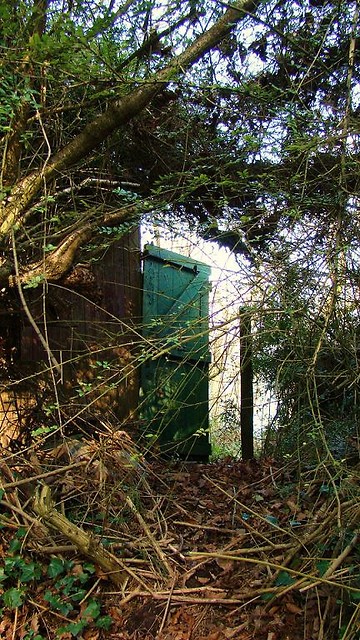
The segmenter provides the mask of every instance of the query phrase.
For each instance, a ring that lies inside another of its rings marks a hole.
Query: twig
[[[286,593],[297,590],[301,590],[298,588],[307,581],[307,577],[303,577],[298,580],[292,584],[288,585],[281,589],[273,592],[273,596],[264,606],[264,612],[269,610],[273,606],[275,601],[279,598],[283,598]]]
[[[0,516],[0,523],[1,527],[5,527],[18,530],[20,526],[20,524],[12,522],[12,521],[2,514]]]
[[[343,639],[344,640],[349,640],[352,638],[356,639],[356,637],[353,633],[354,629],[357,625],[357,621],[360,615],[360,603],[358,603],[349,621],[342,637]],[[357,630],[355,630],[355,635],[357,632]]]
[[[15,612],[14,619],[12,636],[12,640],[15,640],[17,627],[18,617],[18,607],[16,607]],[[18,586],[19,588],[19,584],[18,582]]]
[[[238,594],[235,598],[220,597],[216,597],[216,592],[224,593],[224,589],[217,589],[209,587],[202,587],[198,588],[194,588],[169,591],[161,591],[152,593],[136,590],[128,594],[119,604],[120,607],[136,597],[147,598],[151,597],[155,600],[168,601],[171,592],[171,604],[187,603],[190,604],[215,604],[232,606],[233,605],[243,605],[254,601],[266,594],[272,594],[283,589],[278,587],[254,590]],[[214,593],[214,597],[191,596],[190,594],[195,592]],[[104,592],[104,595],[118,595],[118,592]]]
[[[173,594],[172,599],[172,604],[182,603],[193,604],[200,604],[223,605],[231,606],[235,604],[242,604],[249,596],[248,594],[244,594],[241,598],[224,598],[190,597]],[[147,592],[137,592],[131,595],[134,597],[151,597],[155,600],[168,600],[169,595],[154,593],[152,595]],[[250,596],[252,599],[261,597],[263,592],[259,592],[256,596]],[[120,602],[120,606],[124,604],[124,600]]]
[[[356,531],[355,534],[350,542],[339,556],[333,560],[333,561],[326,571],[323,577],[326,578],[332,575],[337,568],[341,565],[343,561],[350,553],[357,543],[359,538],[359,531]]]
[[[171,551],[177,555],[181,561],[185,562],[186,560],[185,556],[181,553],[181,551],[171,544],[169,542],[168,545],[167,545],[170,550]]]
[[[31,551],[35,553],[48,554],[73,553],[79,551],[78,547],[75,545],[62,545],[42,546],[38,549],[39,548],[33,546],[34,542],[32,540]],[[140,565],[148,564],[148,561],[137,558],[121,558],[121,562],[126,565],[128,563]],[[116,549],[124,549],[124,543],[111,543],[111,548],[115,550]],[[19,526],[13,525],[14,528],[18,528]]]
[[[252,555],[254,554],[265,553],[273,551],[282,551],[288,549],[294,545],[291,543],[285,543],[283,544],[276,544],[275,546],[271,545],[267,545],[256,547],[249,547],[239,548],[234,550],[230,550],[226,549],[226,555],[232,555],[247,554]]]
[[[356,545],[359,539],[359,532],[357,531],[350,542],[339,556],[336,557],[331,563],[326,571],[321,578],[326,579],[332,575],[333,575],[336,570],[342,563],[350,553]],[[300,588],[300,592],[304,592],[322,583],[318,580],[317,582],[307,585],[301,589]]]
[[[165,555],[146,523],[137,509],[129,496],[126,497],[126,502],[142,527],[151,544],[158,556],[163,566],[166,570],[169,576],[174,577],[174,572]]]
[[[58,469],[46,472],[33,476],[32,476],[16,481],[2,485],[2,489],[6,490],[12,488],[20,486],[25,484],[29,484],[31,482],[50,477],[50,476],[57,475],[74,468],[87,464],[86,460],[80,462],[74,463],[63,467],[59,467]]]
[[[213,587],[207,586],[194,587],[181,589],[173,589],[172,593],[174,596],[179,595],[187,595],[187,594],[203,592],[224,593],[224,589],[220,588]],[[154,593],[158,596],[162,596],[167,599],[169,595],[169,590],[161,590]],[[118,592],[106,591],[103,595],[118,595]],[[142,596],[146,594],[140,590],[136,590],[136,595]],[[147,595],[150,594],[146,591]],[[270,592],[270,589],[266,590]]]
[[[308,544],[312,542],[314,538],[319,538],[321,533],[324,528],[328,529],[329,524],[333,518],[333,516],[331,513],[315,530],[307,534],[302,541],[299,541],[297,545],[293,546],[290,552],[283,561],[282,566],[280,570],[282,570],[288,566],[288,565],[294,558],[301,548],[306,548]]]
[[[264,516],[252,509],[249,505],[245,505],[241,502],[235,497],[231,496],[231,494],[220,486],[220,485],[207,476],[204,476],[206,480],[229,498],[235,501],[238,506],[245,510],[249,513],[258,518],[269,525],[269,521]],[[248,522],[244,521],[242,525],[258,535],[265,540],[269,544],[273,546],[273,544],[269,538],[265,535],[253,527]],[[272,528],[276,530],[289,536],[289,531],[285,530],[280,526],[275,524],[271,524]],[[298,539],[296,535],[292,532],[293,538]]]
[[[49,612],[51,611],[51,615],[56,617],[68,623],[72,623],[74,621],[69,618],[65,616],[58,613],[49,607],[44,606],[28,598],[27,602],[31,604],[35,607],[41,609],[44,613]]]
[[[323,467],[325,471],[328,476],[333,488],[334,493],[337,505],[337,525],[339,529],[340,530],[342,526],[341,519],[341,504],[338,489],[332,476],[329,470],[326,465],[324,463]]]
[[[20,298],[24,311],[40,342],[48,356],[50,361],[55,369],[61,374],[62,373],[62,369],[60,365],[57,361],[53,353],[50,348],[49,343],[45,339],[28,306],[24,295],[20,280],[19,273],[19,268],[16,248],[14,231],[12,228],[11,233],[12,243],[12,247],[14,259],[14,263],[16,278],[16,282]]]
[[[168,597],[165,609],[160,627],[158,633],[158,635],[160,635],[164,628],[167,618],[171,602],[176,580],[176,573],[173,578],[173,580]]]
[[[175,520],[174,519],[173,524],[184,526],[194,529],[198,529],[223,533],[226,533],[233,534],[237,532],[236,528],[226,528],[207,525],[197,524],[189,522],[183,521],[179,521]]]
[[[101,580],[101,578],[98,578],[94,584],[92,586],[81,600],[79,603],[79,606],[83,604],[89,597],[97,587],[99,584]]]
[[[0,500],[0,505],[1,505],[12,511],[31,523],[39,526],[42,527],[41,523],[35,518],[34,518],[26,513],[20,508],[4,500]],[[43,529],[45,533],[45,528],[43,528]]]
[[[285,568],[285,567],[274,562],[251,558],[244,556],[231,556],[227,554],[199,552],[190,552],[189,555],[192,558],[218,558],[228,560],[235,560],[239,562],[268,566],[282,572]],[[296,576],[307,578],[313,581],[333,586],[339,588],[340,585],[335,581],[305,573],[304,571],[295,570],[287,567],[286,568],[287,573]],[[360,589],[355,588],[347,585],[342,584],[341,588],[354,593],[360,593]]]
[[[269,471],[270,475],[273,486],[277,489],[279,488],[277,487],[273,472],[272,466],[270,464]]]

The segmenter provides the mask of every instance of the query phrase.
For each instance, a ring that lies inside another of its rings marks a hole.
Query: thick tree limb
[[[9,284],[12,286],[17,283],[23,284],[28,282],[34,278],[40,276],[49,281],[55,281],[61,278],[71,267],[77,250],[91,238],[93,230],[91,225],[86,225],[71,234],[53,251],[42,260],[32,265],[26,267],[25,271],[17,277],[11,276]]]
[[[11,275],[11,267],[5,264],[0,265],[0,285],[4,285],[12,287],[16,285],[23,285],[28,283],[34,278],[39,277],[49,282],[55,282],[61,279],[71,268],[74,262],[77,251],[87,243],[98,231],[99,225],[112,226],[118,225],[138,218],[138,216],[154,209],[156,205],[150,199],[145,202],[128,205],[104,214],[100,220],[92,224],[86,221],[78,222],[78,228],[76,228],[60,243],[58,247],[45,256],[45,258],[32,264],[28,265],[17,275]]]
[[[116,586],[122,588],[126,580],[126,574],[123,566],[120,560],[110,552],[102,546],[100,542],[92,535],[86,532],[71,522],[63,515],[56,510],[51,494],[50,486],[44,485],[34,498],[33,508],[36,514],[41,517],[44,523],[61,533],[75,545],[80,552],[101,567],[104,572],[108,573],[111,580]]]
[[[114,131],[138,115],[167,84],[183,74],[195,63],[210,50],[220,42],[247,13],[254,10],[261,0],[238,0],[215,24],[202,34],[166,67],[153,75],[144,83],[127,96],[114,102],[107,110],[85,126],[83,130],[67,145],[50,159],[42,169],[24,178],[14,187],[10,196],[0,209],[0,239],[6,237],[10,230],[21,223],[27,208],[45,183],[52,179],[57,173],[74,165],[86,156]]]

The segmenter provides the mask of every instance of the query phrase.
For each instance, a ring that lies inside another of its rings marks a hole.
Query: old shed
[[[0,313],[0,356],[2,367],[0,401],[0,438],[4,446],[11,442],[22,446],[30,442],[34,434],[47,436],[60,425],[63,429],[74,426],[86,433],[91,423],[107,420],[114,428],[127,429],[141,435],[155,435],[163,450],[203,457],[208,456],[210,449],[208,431],[208,371],[210,358],[208,340],[208,298],[210,269],[206,265],[149,244],[141,256],[138,230],[134,230],[107,248],[99,260],[88,264],[78,264],[61,283],[40,283],[37,287],[25,289],[27,309],[20,303],[16,290],[7,296]]]

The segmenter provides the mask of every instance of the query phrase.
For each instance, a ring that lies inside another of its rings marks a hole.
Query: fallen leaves
[[[155,462],[146,463],[127,438],[122,449],[120,436],[107,442],[63,443],[53,456],[37,454],[34,475],[46,475],[51,467],[52,490],[57,500],[56,508],[87,533],[92,544],[99,541],[124,564],[127,578],[121,591],[112,591],[108,572],[96,566],[79,602],[69,609],[64,621],[73,625],[61,635],[62,640],[72,637],[82,622],[90,623],[80,631],[84,640],[116,639],[121,640],[262,640],[318,640],[319,628],[326,629],[327,640],[335,637],[337,599],[329,600],[334,589],[348,589],[348,573],[340,570],[354,549],[342,557],[337,530],[329,534],[338,521],[339,503],[328,492],[309,489],[301,493],[299,481],[280,483],[281,472],[272,460],[245,462],[228,461],[211,465]],[[63,614],[52,609],[44,598],[45,589],[56,600],[59,582],[56,575],[44,575],[41,583],[34,583],[32,599],[28,597],[10,612],[5,609],[0,625],[0,638],[22,640],[25,627],[35,636],[49,630],[53,637]],[[45,544],[39,545],[31,525],[21,550],[47,562],[46,549],[65,555],[66,560],[59,559],[61,566],[72,558],[70,578],[81,582],[85,561],[75,543],[66,547],[64,536],[54,529],[45,534]],[[30,462],[7,472],[6,479],[11,479],[11,497],[8,522],[0,533],[0,547],[4,555],[9,552],[9,541],[21,520],[22,509],[29,508],[28,496],[22,496],[23,474],[32,475]],[[97,627],[84,617],[89,599],[95,597],[112,622],[108,630]],[[344,534],[358,525],[359,514],[353,500],[340,500]],[[340,567],[330,584],[323,580],[319,566],[335,566],[332,556],[339,559]],[[18,506],[11,523],[11,504]],[[63,463],[67,473],[60,471]]]

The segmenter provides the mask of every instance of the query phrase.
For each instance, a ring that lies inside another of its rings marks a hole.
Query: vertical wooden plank
[[[253,395],[253,372],[252,349],[252,328],[251,315],[246,309],[240,315],[240,379],[241,397],[240,412],[241,434],[241,444],[242,458],[245,460],[252,459],[254,455],[253,422],[254,404]]]
[[[45,326],[50,346],[58,360],[73,362],[64,368],[64,386],[58,390],[70,400],[68,410],[72,411],[71,402],[75,412],[88,402],[90,398],[76,398],[76,389],[81,379],[91,379],[91,375],[95,370],[88,366],[96,360],[110,360],[119,371],[118,379],[124,379],[97,403],[91,405],[91,412],[101,411],[103,416],[117,414],[119,424],[135,415],[138,402],[139,383],[137,370],[133,365],[137,347],[131,328],[138,325],[141,314],[141,274],[139,229],[135,229],[112,245],[103,257],[102,261],[93,265],[80,266],[78,279],[69,277],[69,289],[65,282],[49,286],[47,294],[46,316],[44,316],[42,288],[27,292],[29,307],[44,335]],[[26,368],[27,373],[33,373],[44,368],[43,363],[47,364],[47,355],[18,305],[17,309],[22,323],[20,347],[21,359],[19,366]],[[81,273],[89,276],[88,283],[82,279]],[[124,330],[128,325],[129,331]]]

